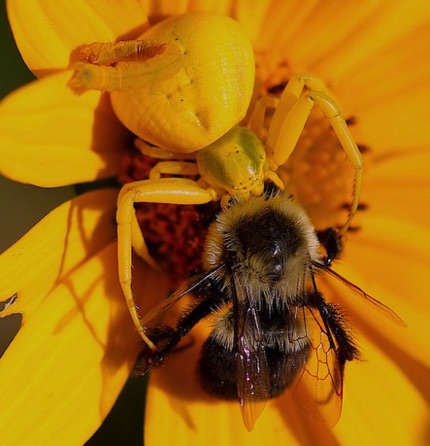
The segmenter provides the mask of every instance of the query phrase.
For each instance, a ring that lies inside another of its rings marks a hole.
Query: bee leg
[[[318,239],[321,244],[325,249],[326,255],[322,260],[325,266],[330,267],[333,261],[337,259],[342,251],[343,247],[342,239],[340,236],[338,231],[334,228],[329,228],[322,231],[318,231],[317,234]]]
[[[174,328],[169,326],[158,325],[157,328],[148,331],[151,338],[158,347],[155,351],[148,348],[143,348],[138,357],[136,366],[137,374],[143,375],[152,367],[161,364],[165,358],[193,328],[198,322],[210,314],[218,310],[223,301],[222,295],[218,290],[216,294],[198,303],[193,307],[179,319]],[[197,289],[192,292],[199,292]],[[205,288],[208,288],[205,283]]]
[[[118,197],[117,212],[118,262],[119,280],[133,321],[140,335],[147,345],[155,352],[155,346],[145,333],[145,329],[142,325],[134,300],[131,286],[132,278],[132,249],[153,267],[158,268],[156,263],[149,253],[143,236],[136,218],[134,204],[139,202],[156,203],[187,204],[204,204],[218,198],[215,192],[210,189],[200,188],[195,181],[179,178],[168,178],[156,180],[144,180],[125,184]]]
[[[347,326],[345,318],[338,306],[328,303],[318,291],[315,291],[308,296],[312,307],[317,308],[320,314],[332,347],[335,348],[338,358],[340,368],[342,375],[346,361],[350,361],[360,358],[360,354],[358,349],[352,338]]]

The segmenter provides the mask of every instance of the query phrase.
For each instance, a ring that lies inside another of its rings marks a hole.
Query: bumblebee
[[[341,311],[323,298],[316,285],[315,275],[324,271],[339,277],[329,266],[341,251],[341,239],[348,231],[359,205],[363,171],[363,159],[333,94],[322,79],[311,73],[294,74],[282,88],[282,94],[261,93],[254,87],[255,61],[252,46],[238,24],[226,17],[202,12],[174,16],[153,26],[136,40],[88,44],[79,48],[70,87],[80,92],[87,89],[109,91],[113,107],[121,122],[137,136],[135,146],[142,154],[155,162],[147,177],[124,184],[118,196],[117,218],[118,230],[118,276],[131,317],[145,345],[141,355],[143,372],[161,361],[199,321],[210,315],[216,315],[216,325],[203,348],[199,369],[202,385],[209,392],[226,398],[239,400],[246,427],[251,429],[265,402],[293,386],[297,399],[307,412],[336,422],[340,413],[344,364],[359,356]],[[160,263],[151,253],[135,210],[142,204],[200,206],[218,202],[221,211],[209,230],[204,251],[202,271],[191,278],[172,296],[141,318],[134,301],[132,286],[132,252],[157,269]],[[291,158],[314,106],[318,108],[330,124],[355,173],[348,218],[339,229],[317,234],[303,209],[281,190],[288,189],[278,171]],[[190,301],[188,309],[170,323],[166,323],[175,306]],[[389,310],[349,282],[341,278],[349,286],[382,309]],[[321,244],[327,253],[321,255]],[[164,325],[157,325],[161,316]],[[317,402],[313,411],[312,400]]]
[[[282,191],[272,186],[266,187],[263,195],[245,198],[234,196],[227,207],[218,214],[208,231],[203,258],[203,271],[190,278],[178,291],[160,304],[142,320],[146,333],[157,349],[152,349],[146,344],[139,358],[140,372],[145,373],[154,365],[160,364],[199,321],[210,315],[216,315],[216,322],[210,335],[203,345],[197,372],[202,386],[207,392],[224,399],[239,400],[245,425],[251,431],[266,402],[292,387],[296,401],[312,417],[333,425],[337,422],[341,411],[344,368],[346,362],[359,358],[359,351],[352,338],[343,314],[338,307],[326,301],[317,288],[315,275],[325,271],[335,276],[397,320],[392,311],[330,269],[331,262],[340,254],[341,245],[337,231],[332,230],[316,233],[304,209]],[[187,298],[187,309],[171,324],[158,325],[159,316],[166,316],[170,309]]]

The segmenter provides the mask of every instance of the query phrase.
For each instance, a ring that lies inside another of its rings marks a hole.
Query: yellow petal
[[[268,404],[251,434],[245,429],[241,416],[239,403],[221,401],[205,394],[198,384],[196,373],[196,360],[198,356],[201,342],[196,343],[196,328],[193,332],[193,347],[176,353],[172,352],[164,365],[151,371],[147,400],[145,426],[145,444],[149,445],[164,444],[171,444],[202,445],[202,438],[207,445],[231,444],[240,445],[244,444],[258,445],[267,440],[267,426],[270,422],[270,431],[275,433],[272,444],[277,444],[281,438],[288,444],[293,444],[294,436],[285,429],[282,417],[275,405]]]
[[[33,312],[53,287],[66,277],[81,263],[92,256],[115,238],[116,228],[114,224],[117,191],[112,189],[92,192],[80,196],[60,206],[50,213],[16,243],[0,256],[0,277],[1,289],[0,301],[5,300],[17,294],[17,301],[1,314],[1,316],[18,312],[24,312],[24,319]]]
[[[112,243],[73,271],[53,289],[40,304],[35,312],[26,320],[0,362],[0,398],[2,402],[2,416],[0,422],[1,437],[4,444],[51,444],[53,437],[58,444],[67,445],[83,444],[99,426],[111,408],[129,374],[139,347],[138,335],[131,321],[118,281],[116,271],[117,244]],[[142,293],[145,289],[145,297],[156,296],[160,289],[154,277],[148,274],[148,269],[137,268],[139,275],[145,277],[145,288],[136,288]]]
[[[127,132],[113,114],[108,97],[94,91],[78,96],[65,86],[71,73],[63,72],[33,82],[11,94],[0,105],[0,173],[17,181],[48,187],[91,181],[116,175],[119,168],[119,159],[126,142]]]
[[[70,53],[80,45],[97,41],[114,41],[120,38],[135,37],[141,33],[148,26],[147,21],[142,5],[138,2],[112,0],[102,2],[95,0],[86,1],[80,0],[71,0],[59,6],[57,2],[50,0],[12,0],[7,2],[8,14],[16,42],[25,62],[32,71],[39,77],[67,67],[69,63]]]
[[[315,70],[319,74],[318,62],[325,62],[336,55],[339,48],[343,49],[343,44],[348,43],[350,36],[360,37],[366,29],[366,22],[375,12],[376,6],[370,2],[344,3],[341,8],[334,2],[309,1],[305,2],[295,1],[287,2],[278,1],[272,3],[267,12],[260,34],[260,38],[256,43],[258,49],[274,54],[288,62],[293,71]],[[354,56],[351,51],[349,59]]]
[[[315,22],[318,32],[307,38],[305,34],[309,34],[309,28],[301,30],[304,39],[317,41],[317,36],[321,36],[320,33],[332,31],[336,34],[336,26],[340,21],[344,22],[343,29],[347,30],[347,35],[334,37],[336,46],[323,53],[313,51],[313,47],[307,47],[312,55],[308,58],[312,61],[309,69],[315,70],[324,76],[328,76],[336,82],[347,83],[350,76],[356,76],[359,70],[366,70],[368,60],[372,57],[377,57],[380,64],[384,65],[384,55],[389,48],[395,45],[401,50],[402,40],[407,38],[419,28],[427,26],[430,18],[430,4],[417,0],[405,3],[385,0],[377,3],[367,2],[361,2],[361,10],[366,9],[367,14],[360,17],[360,22],[356,22],[355,14],[357,4],[351,3],[345,8],[337,8],[336,14],[336,4],[332,5],[333,18],[327,21],[330,15],[325,5],[320,7],[320,11],[315,11]]]
[[[401,369],[391,359],[385,352],[377,349],[369,342],[361,341],[365,360],[347,364],[345,373],[344,402],[342,418],[334,430],[339,444],[351,446],[368,444],[373,445],[422,445],[427,444],[428,403],[429,393],[428,389],[429,369],[422,378],[423,382],[421,390],[427,389],[422,393],[416,383],[407,380]],[[410,364],[404,364],[406,369]]]
[[[387,43],[382,55],[378,51],[375,55],[371,52],[361,65],[364,69],[357,67],[345,78],[336,80],[336,91],[338,95],[342,95],[342,99],[360,112],[373,106],[378,106],[382,101],[396,97],[401,97],[407,93],[412,93],[418,88],[425,88],[430,72],[430,62],[426,57],[430,50],[430,27],[426,25],[412,28],[404,35],[398,37]],[[430,21],[430,11],[427,16]]]
[[[384,156],[367,171],[365,180],[366,190],[364,200],[369,206],[369,212],[392,219],[414,222],[418,226],[422,226],[425,230],[430,227],[430,212],[428,212],[428,206],[430,202],[430,178],[429,174],[430,154],[426,148],[416,152],[411,150],[398,153],[394,151]]]
[[[342,261],[333,267],[341,274],[392,309],[403,319],[407,327],[398,326],[388,318],[383,316],[373,305],[366,304],[362,298],[350,292],[340,283],[332,283],[336,290],[336,298],[348,312],[352,323],[366,333],[395,349],[405,351],[416,360],[430,366],[430,350],[428,341],[430,307],[425,284],[428,282],[428,272],[430,265],[430,256],[428,252],[430,241],[428,230],[413,224],[370,214],[366,218],[366,227],[348,239]]]
[[[251,433],[244,428],[238,402],[222,402],[205,394],[199,386],[196,371],[196,363],[201,343],[198,339],[202,333],[197,329],[193,336],[193,347],[172,353],[163,366],[152,370],[148,394],[145,425],[145,444],[177,444],[200,445],[203,437],[208,445],[230,444],[241,445],[281,444],[298,445],[337,445],[384,444],[384,438],[393,438],[388,444],[408,444],[407,438],[416,439],[412,444],[422,444],[418,440],[424,432],[426,409],[425,398],[429,397],[428,390],[421,395],[420,390],[425,390],[428,377],[423,367],[419,383],[410,383],[396,365],[380,351],[376,350],[366,339],[359,338],[365,361],[355,361],[346,365],[344,388],[344,409],[338,424],[333,430],[321,423],[314,422],[297,407],[288,391],[275,400],[269,401]],[[393,402],[394,412],[386,409]],[[411,361],[405,367],[414,366]],[[395,442],[396,434],[401,441]]]
[[[428,123],[426,119],[427,107],[424,105],[430,101],[430,88],[427,81],[415,85],[412,92],[406,85],[402,93],[394,92],[388,97],[383,97],[369,106],[357,108],[354,114],[357,118],[357,129],[356,138],[368,146],[376,153],[389,153],[392,149],[413,150],[423,147],[429,147],[430,137],[427,131]]]
[[[430,89],[428,81],[430,77],[430,62],[427,56],[430,50],[430,10],[422,14],[426,21],[424,25],[413,27],[393,38],[384,48],[383,52],[370,53],[355,69],[344,78],[336,80],[335,90],[340,102],[345,105],[344,112],[357,118],[357,136],[377,153],[386,153],[394,148],[405,149],[428,147],[430,140],[428,135],[425,104],[430,100]]]
[[[118,282],[114,214],[117,190],[102,190],[85,194],[57,208],[0,257],[1,301],[16,295],[16,300],[1,313],[1,317],[21,312],[23,319],[22,327],[0,361],[0,398],[3,406],[0,422],[1,439],[4,444],[48,444],[55,438],[62,444],[83,444],[97,428],[109,411],[128,376],[140,343],[133,326]],[[137,303],[143,312],[153,306],[164,290],[159,276],[136,260],[134,264]]]
[[[346,116],[356,116],[358,123],[356,136],[359,141],[368,145],[376,151],[386,152],[394,146],[403,148],[429,145],[425,105],[430,101],[430,90],[429,86],[430,66],[428,55],[430,48],[430,3],[418,1],[403,3],[385,1],[377,2],[344,3],[340,9],[336,2],[281,2],[269,8],[256,44],[259,51],[268,52],[260,71],[269,69],[272,78],[276,78],[276,72],[283,69],[281,63],[286,63],[290,72],[309,71],[322,76],[334,90]]]
[[[205,11],[212,12],[220,14],[229,15],[231,14],[231,7],[232,9],[231,3],[236,3],[229,0],[223,0],[219,1],[215,0],[193,0],[189,2],[185,12],[198,11]]]
[[[154,24],[161,20],[166,18],[169,16],[181,14],[194,11],[204,11],[213,12],[221,14],[230,15],[232,6],[231,4],[231,0],[224,0],[220,1],[214,0],[180,0],[176,1],[166,0],[141,0],[142,7],[149,18],[150,23]]]
[[[300,410],[287,392],[278,399],[268,402],[262,414],[258,419],[251,433],[246,430],[242,418],[239,403],[222,401],[206,394],[199,385],[196,370],[196,363],[204,336],[204,331],[198,325],[191,333],[192,347],[179,350],[178,352],[173,351],[162,366],[151,371],[147,400],[145,426],[145,445],[164,444],[202,445],[202,438],[206,445],[230,444],[239,445],[260,445],[264,443],[298,445],[332,444],[332,433],[326,425],[315,423]],[[184,345],[190,345],[186,340]]]
[[[235,2],[235,9],[233,17],[240,23],[246,34],[254,44],[258,44],[262,31],[264,32],[262,26],[265,15],[270,4],[268,0],[256,2],[245,0],[242,0]]]

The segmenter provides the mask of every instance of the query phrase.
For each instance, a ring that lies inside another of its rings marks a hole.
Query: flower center
[[[316,112],[311,115],[302,135],[295,149],[285,165],[280,168],[280,174],[288,190],[307,211],[316,229],[321,230],[331,227],[340,227],[345,221],[351,199],[351,194],[354,172],[352,167],[332,128],[326,118],[320,113]]]

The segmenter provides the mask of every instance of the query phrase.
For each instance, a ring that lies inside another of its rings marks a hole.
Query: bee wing
[[[160,302],[145,314],[145,316],[141,318],[141,322],[142,326],[146,326],[151,324],[154,320],[158,320],[163,314],[177,303],[183,298],[189,294],[208,277],[204,276],[206,275],[200,274],[189,279],[182,283],[180,287],[175,292],[165,299]]]
[[[234,287],[233,304],[235,329],[234,327],[236,352],[235,353],[235,361],[238,396],[240,403],[244,424],[248,431],[251,431],[256,421],[261,414],[265,406],[266,402],[270,397],[270,375],[263,343],[263,337],[258,312],[249,296],[249,289],[240,283],[238,276],[233,272]]]
[[[144,331],[155,346],[154,350],[145,343],[137,359],[136,368],[136,374],[141,375],[145,374],[152,366],[160,364],[168,353],[175,348],[185,334],[194,326],[196,322],[209,314],[212,310],[210,305],[200,305],[193,302],[190,307],[195,311],[196,319],[191,318],[190,320],[184,319],[181,323],[181,311],[175,311],[175,305],[183,301],[194,298],[196,290],[218,272],[219,268],[216,268],[207,273],[195,275],[181,285],[176,292],[156,305],[140,320]],[[181,324],[181,330],[178,330],[178,324]]]
[[[322,270],[334,277],[359,296],[363,298],[368,302],[374,305],[374,308],[378,310],[382,314],[396,324],[403,327],[407,327],[406,323],[390,308],[381,302],[365,292],[365,291],[329,267],[321,264],[317,262],[312,262],[317,269]]]
[[[297,308],[298,313],[297,318],[303,318],[305,325],[306,335],[311,346],[310,354],[307,361],[299,375],[293,388],[293,396],[298,406],[314,420],[323,422],[330,426],[334,426],[339,419],[342,407],[343,387],[343,366],[338,356],[337,345],[335,338],[331,332],[330,326],[325,323],[317,309],[305,306]]]

